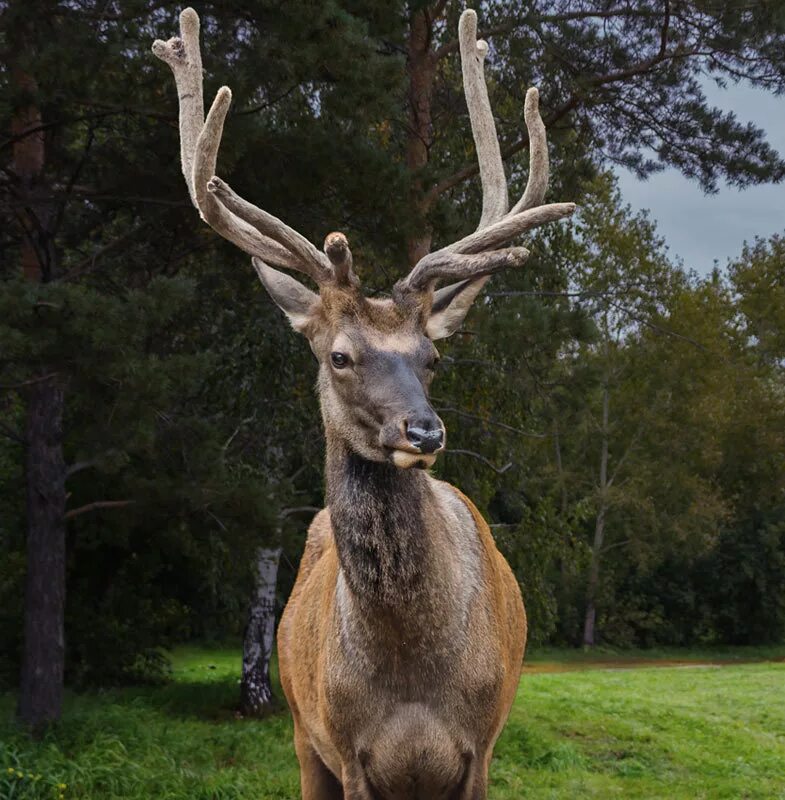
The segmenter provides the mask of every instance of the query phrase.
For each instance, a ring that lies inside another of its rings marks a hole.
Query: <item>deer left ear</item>
[[[298,332],[305,333],[320,300],[318,295],[290,276],[270,267],[259,259],[254,257],[252,263],[256,272],[262,283],[274,301],[285,314],[293,328]]]
[[[426,326],[426,334],[432,341],[448,337],[458,330],[475,299],[487,281],[487,275],[479,278],[465,280],[454,284],[449,285],[435,291],[429,317]]]

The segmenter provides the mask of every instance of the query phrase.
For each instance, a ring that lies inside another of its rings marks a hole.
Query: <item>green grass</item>
[[[618,659],[631,667],[635,655],[608,653],[594,655],[541,651],[530,659],[534,669],[558,661],[581,669],[566,672],[525,674],[507,727],[497,746],[491,774],[491,799],[504,800],[523,798],[680,798],[785,800],[785,663],[740,663],[719,667],[665,667],[612,670],[592,667],[592,661]],[[165,686],[116,690],[67,696],[63,721],[40,742],[33,743],[13,726],[13,697],[0,697],[0,799],[11,800],[66,797],[90,800],[254,800],[298,797],[298,770],[291,742],[291,720],[285,711],[260,722],[235,718],[234,710],[238,689],[239,651],[186,648],[175,653],[173,682]],[[785,650],[781,649],[694,652],[660,651],[657,658],[692,660],[783,658]],[[636,655],[653,658],[650,651]]]

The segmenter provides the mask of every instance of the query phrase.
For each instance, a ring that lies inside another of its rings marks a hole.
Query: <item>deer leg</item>
[[[335,776],[326,766],[306,736],[295,723],[294,745],[300,766],[301,790],[302,800],[344,800],[344,793],[341,784]]]
[[[488,789],[488,773],[490,761],[490,753],[486,757],[474,763],[470,768],[469,773],[463,787],[456,796],[456,800],[486,800]]]

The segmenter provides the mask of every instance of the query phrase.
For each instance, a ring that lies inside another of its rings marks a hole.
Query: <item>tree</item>
[[[760,358],[763,363],[772,366],[775,370],[785,368],[785,238],[781,235],[773,235],[769,241],[758,239],[751,245],[745,244],[740,257],[729,265],[729,278],[732,290],[736,293],[738,307],[741,314],[742,333],[748,337],[746,343]]]
[[[48,364],[43,364],[25,381],[27,414],[25,428],[27,487],[28,563],[25,593],[25,642],[19,712],[23,721],[36,726],[57,718],[60,712],[64,661],[64,641],[65,543],[64,539],[65,469],[62,445],[62,427],[64,388],[62,377]],[[24,231],[20,252],[21,272],[27,282],[38,284],[50,279],[58,270],[53,238],[56,220],[50,208],[36,201],[45,165],[45,154],[41,115],[35,96],[39,86],[25,61],[25,52],[32,46],[28,26],[19,25],[14,32],[11,56],[11,84],[16,98],[10,124],[12,143],[11,172],[25,204],[19,214],[19,222]],[[6,15],[19,10],[12,7],[4,11]]]

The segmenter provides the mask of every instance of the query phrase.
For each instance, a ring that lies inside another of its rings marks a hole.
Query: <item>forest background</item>
[[[546,228],[529,242],[534,255],[523,270],[494,277],[460,333],[444,344],[432,398],[449,431],[449,444],[435,471],[477,501],[521,583],[535,644],[631,646],[777,643],[785,638],[785,240],[777,229],[767,238],[738,244],[738,255],[706,276],[670,257],[652,219],[625,206],[612,170],[623,166],[642,178],[673,166],[707,192],[783,180],[785,163],[758,128],[707,102],[704,86],[738,83],[778,94],[785,90],[785,10],[780,3],[530,1],[477,3],[480,31],[490,43],[486,74],[510,182],[520,190],[525,182],[527,141],[521,115],[526,87],[539,85],[552,162],[551,200],[575,200],[580,209],[572,222]],[[310,517],[322,503],[322,434],[314,391],[315,361],[259,286],[249,262],[198,220],[179,171],[175,83],[149,46],[178,32],[179,5],[151,0],[0,0],[0,686],[22,686],[20,713],[32,725],[58,716],[62,681],[80,688],[161,679],[167,670],[166,648],[181,641],[245,641],[246,673],[267,670],[260,643],[290,591]],[[479,217],[479,188],[457,52],[458,2],[239,1],[193,4],[201,17],[207,100],[225,82],[235,93],[218,169],[238,191],[319,243],[331,229],[347,232],[362,281],[374,293],[387,291],[419,253],[468,233]],[[43,688],[30,681],[40,664],[46,672]]]

